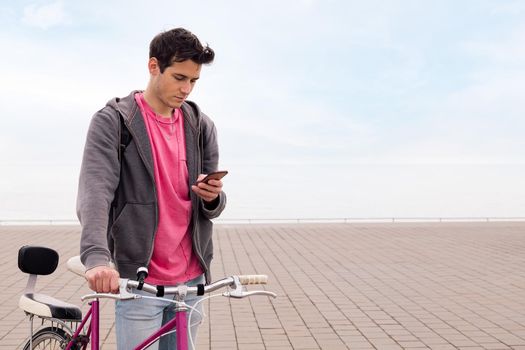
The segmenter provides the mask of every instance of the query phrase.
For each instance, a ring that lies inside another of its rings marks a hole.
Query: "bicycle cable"
[[[207,300],[213,296],[205,297],[207,298],[202,298],[195,303],[193,307],[183,302],[163,298],[146,296],[141,294],[141,298],[150,299],[158,301],[160,300],[164,301],[169,304],[174,304],[177,306],[181,305],[186,307],[190,309],[190,312],[188,318],[188,329],[193,326],[199,323],[190,324],[192,312],[195,311],[201,316],[202,321],[204,314],[195,308],[203,300]],[[170,334],[176,332],[176,329],[169,331],[154,339],[149,343],[144,347],[147,348],[157,341],[162,337]],[[188,334],[193,349],[195,348],[191,334],[191,330]],[[222,296],[222,294],[216,294],[215,296]]]
[[[202,302],[209,299],[220,296],[223,296],[222,292],[221,294],[215,294],[204,297],[199,300],[194,304],[194,308],[192,308],[188,316],[188,329],[192,326],[196,324],[190,325],[191,317],[192,314],[194,310],[195,310],[200,313],[200,311],[196,310],[197,305]],[[188,335],[192,349],[195,349],[195,346],[192,335],[190,330],[190,332],[188,332]],[[201,320],[203,319],[202,316],[202,312],[201,315]]]

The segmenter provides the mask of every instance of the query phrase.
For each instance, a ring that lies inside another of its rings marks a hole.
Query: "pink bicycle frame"
[[[136,350],[142,350],[159,337],[175,328],[177,333],[177,349],[182,350],[188,350],[188,341],[187,336],[188,332],[187,323],[187,308],[183,307],[178,307],[175,310],[176,314],[175,318],[171,320],[133,349]],[[86,332],[86,336],[90,337],[91,350],[99,350],[99,299],[91,301],[91,305],[87,313],[73,335],[72,339],[67,345],[66,350],[71,350],[71,348],[74,344],[74,340],[80,335],[80,333],[91,316],[91,321]],[[85,349],[86,345],[82,348]]]
[[[186,350],[188,349],[187,334],[187,320],[186,309],[181,309],[177,308],[175,318],[171,320],[163,326],[156,332],[150,336],[135,348],[134,350],[142,350],[154,340],[160,336],[170,331],[176,326],[177,336],[177,349]],[[178,336],[182,334],[185,336]]]

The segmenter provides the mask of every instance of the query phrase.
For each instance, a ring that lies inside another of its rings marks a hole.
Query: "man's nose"
[[[183,93],[188,94],[190,93],[192,89],[192,85],[191,82],[188,81],[186,82],[182,85],[181,90]]]

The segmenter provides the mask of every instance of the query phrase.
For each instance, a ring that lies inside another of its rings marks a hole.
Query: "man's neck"
[[[173,108],[169,107],[164,104],[148,89],[146,89],[143,94],[144,98],[147,103],[158,116],[165,118],[171,118],[173,113]]]

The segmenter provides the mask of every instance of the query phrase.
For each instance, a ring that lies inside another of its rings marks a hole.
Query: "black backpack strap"
[[[130,132],[126,125],[123,117],[119,113],[119,130],[120,142],[118,152],[118,158],[120,162],[121,160],[121,155],[125,150],[131,141],[132,137]]]
[[[121,114],[119,112],[119,121],[118,136],[120,140],[119,145],[117,152],[118,152],[118,158],[120,166],[120,178],[121,180],[123,171],[122,166],[122,154],[130,143],[132,139],[132,136]],[[117,206],[119,189],[118,188],[115,190],[114,197],[112,203],[112,211],[114,211]],[[118,186],[120,187],[120,179]]]

